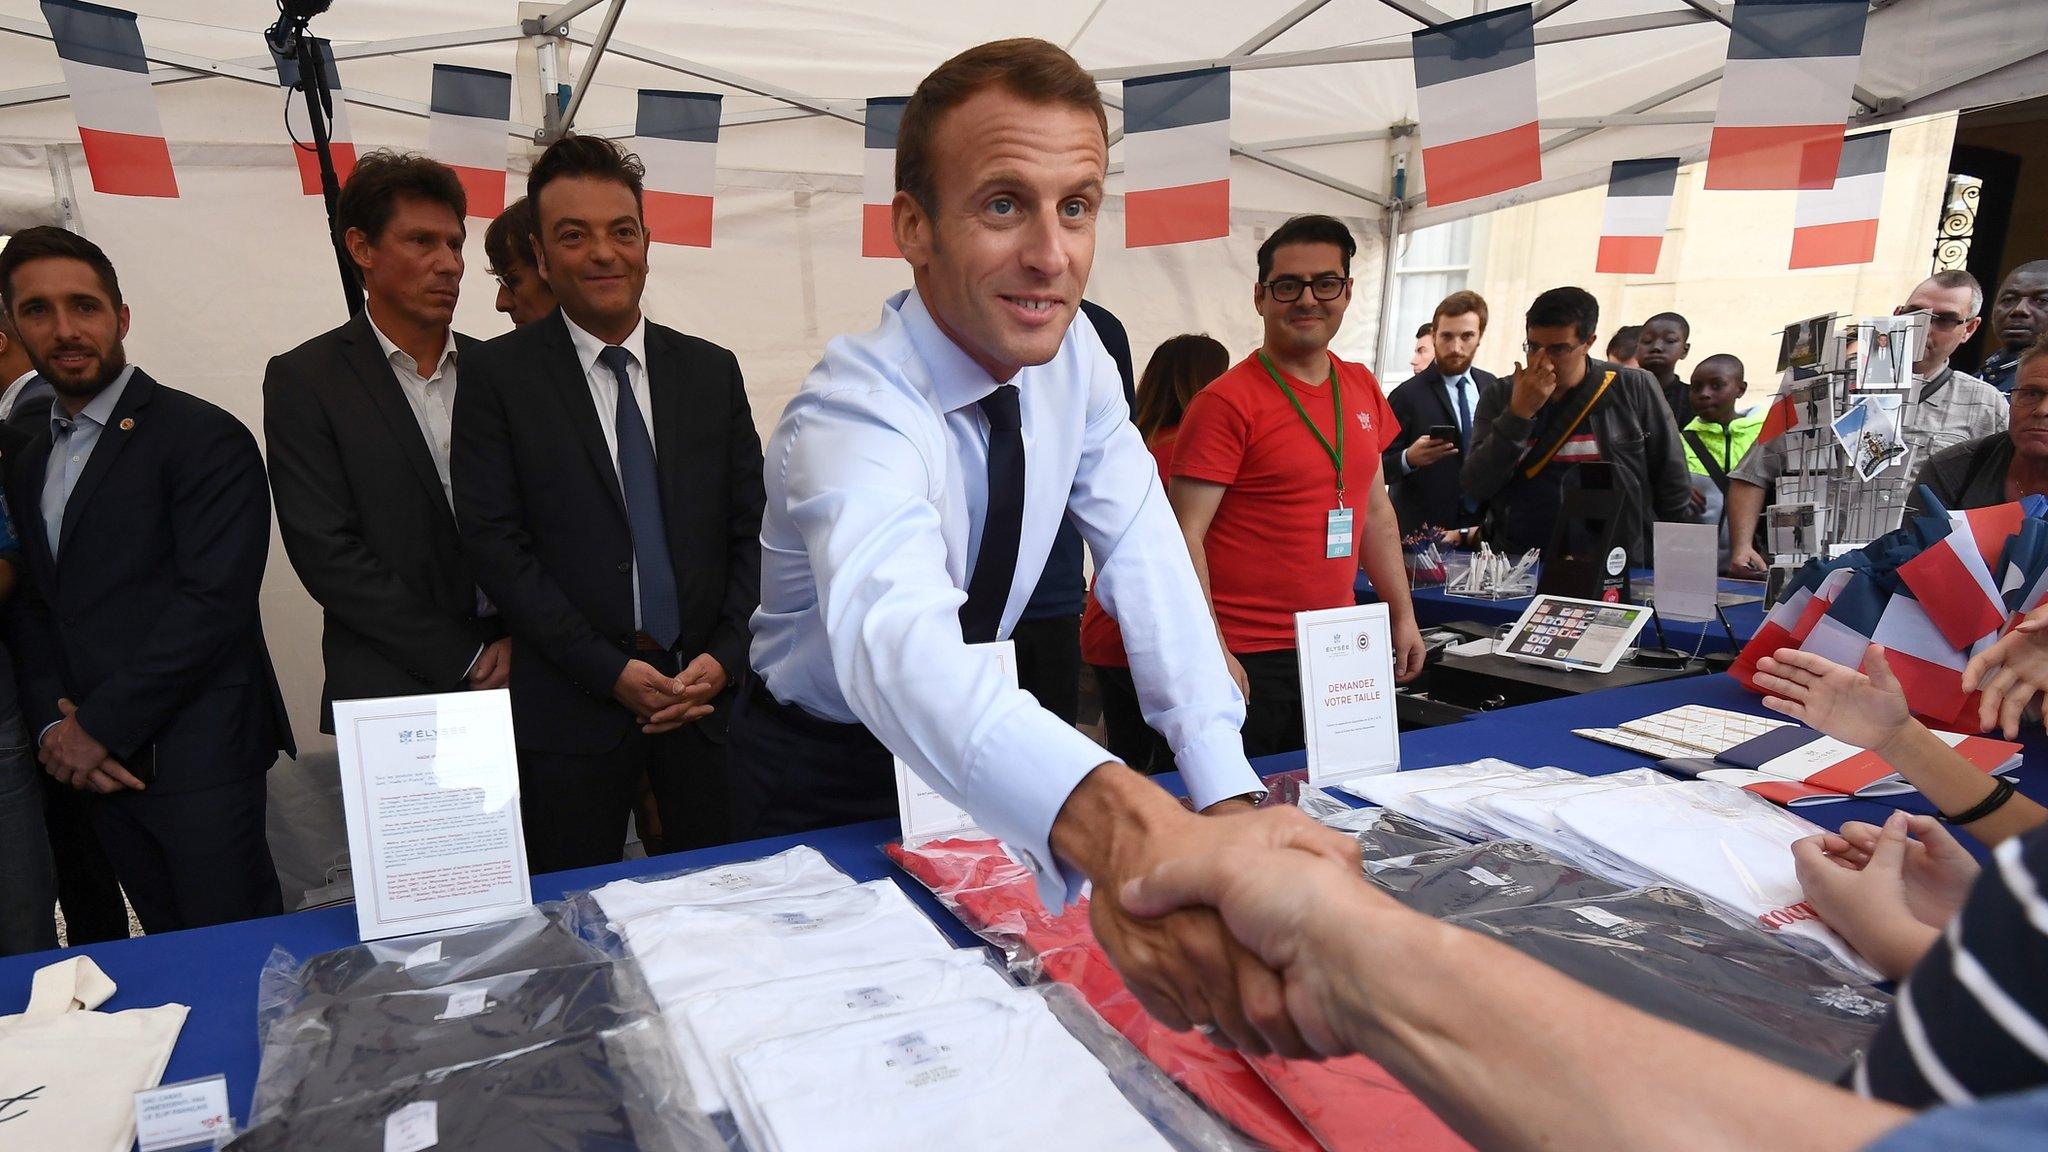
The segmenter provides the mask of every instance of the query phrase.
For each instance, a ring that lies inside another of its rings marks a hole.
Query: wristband
[[[1964,813],[1954,816],[1937,812],[1937,818],[1944,823],[1954,826],[1963,826],[1977,821],[1997,811],[2015,795],[2016,789],[2010,781],[2001,777],[1994,777],[1994,788],[1984,799]]]

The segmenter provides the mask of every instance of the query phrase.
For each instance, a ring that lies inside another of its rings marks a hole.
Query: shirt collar
[[[423,374],[410,354],[401,349],[380,329],[366,306],[364,314],[387,361],[398,364],[415,374],[430,380],[440,375],[457,357],[457,346],[452,328],[447,332],[443,349],[432,372]]]
[[[104,427],[118,404],[136,367],[132,364],[123,368],[113,381],[92,398],[76,417],[68,416],[62,404],[53,404],[51,410],[53,439],[60,429],[67,430],[78,420],[85,420],[98,427]]]
[[[1471,368],[1464,371],[1455,375],[1443,373],[1439,367],[1438,371],[1447,386],[1461,389],[1472,384]]]
[[[605,342],[581,327],[563,310],[562,316],[586,377],[595,373],[600,353],[607,346]],[[646,371],[645,340],[646,321],[643,314],[637,321],[632,331],[620,346],[626,349],[632,361]]]
[[[36,370],[32,368],[11,382],[4,391],[9,394],[17,393],[25,387],[29,381],[35,378],[37,374]]]
[[[940,328],[915,288],[892,297],[887,306],[896,311],[915,350],[929,372],[933,389],[942,412],[952,412],[975,404],[994,391],[998,383]]]

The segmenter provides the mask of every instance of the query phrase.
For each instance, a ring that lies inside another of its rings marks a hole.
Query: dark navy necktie
[[[1460,441],[1459,447],[1461,452],[1469,453],[1471,449],[1471,412],[1465,382],[1470,379],[1469,375],[1463,379],[1452,384],[1457,400]],[[1477,511],[1477,503],[1468,495],[1462,495],[1461,506],[1466,513]]]
[[[1016,569],[1025,493],[1025,469],[1018,388],[1003,384],[978,403],[989,424],[986,510],[976,560],[960,615],[963,637],[969,644],[996,640]]]
[[[619,477],[625,499],[636,560],[642,630],[666,650],[674,645],[680,632],[676,581],[668,549],[656,459],[649,430],[633,395],[628,371],[629,353],[623,347],[608,346],[599,353],[598,361],[611,371],[618,388],[615,417]]]

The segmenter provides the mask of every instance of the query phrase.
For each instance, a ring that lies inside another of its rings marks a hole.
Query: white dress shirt
[[[449,461],[453,410],[459,383],[457,347],[453,331],[447,332],[444,347],[430,374],[422,374],[420,367],[411,355],[398,347],[377,325],[373,315],[368,317],[374,334],[404,394],[427,445],[443,489],[452,509],[452,490]]]
[[[616,376],[597,359],[606,346],[604,341],[580,327],[564,311],[563,318],[580,361],[614,469],[614,478],[619,479],[618,440],[616,431],[618,390]],[[634,400],[649,434],[650,445],[654,443],[651,400],[645,353],[645,320],[643,315],[621,345],[628,353],[628,376]],[[637,554],[633,561],[632,582],[635,630],[642,626]],[[653,450],[658,460],[659,450],[657,445]]]
[[[776,699],[838,723],[858,722],[1030,865],[1050,908],[1080,893],[1081,875],[1055,860],[1047,841],[1057,813],[1080,779],[1112,756],[1005,681],[995,656],[964,644],[959,619],[986,504],[987,423],[976,405],[997,383],[940,331],[917,294],[905,291],[887,302],[876,330],[835,338],[784,413],[766,451],[761,606],[752,619],[752,663]],[[1017,373],[1026,461],[1026,489],[1017,563],[999,634],[1007,637],[1022,613],[1062,522],[1070,514],[1098,561],[1096,595],[1122,628],[1146,720],[1165,735],[1198,807],[1262,788],[1241,749],[1244,702],[1227,675],[1217,635],[1151,455],[1129,417],[1119,374],[1090,323],[1077,316],[1054,360]]]
[[[0,396],[0,422],[10,418],[13,409],[28,384],[37,377],[36,371],[32,369],[11,382]]]

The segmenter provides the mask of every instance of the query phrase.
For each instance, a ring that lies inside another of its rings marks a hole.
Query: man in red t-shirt
[[[1420,672],[1425,654],[1409,597],[1397,522],[1379,469],[1380,454],[1398,433],[1398,424],[1372,372],[1328,352],[1350,299],[1349,263],[1357,248],[1346,226],[1331,217],[1311,215],[1288,220],[1261,245],[1253,302],[1264,321],[1264,345],[1197,395],[1184,419],[1175,452],[1170,497],[1223,638],[1232,674],[1248,700],[1243,735],[1248,756],[1268,755],[1305,746],[1294,625],[1295,612],[1352,605],[1356,572],[1362,567],[1390,610],[1397,679],[1407,682]]]

